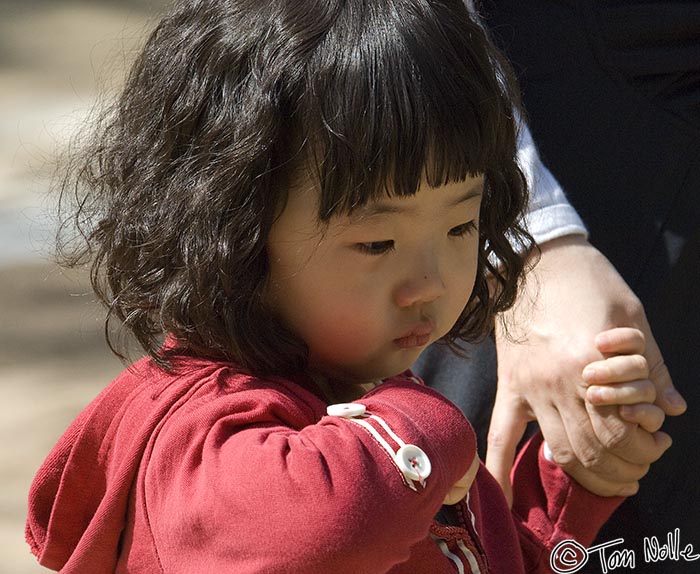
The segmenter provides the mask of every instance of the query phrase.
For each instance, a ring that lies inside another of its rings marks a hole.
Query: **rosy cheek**
[[[361,316],[358,312],[350,313],[336,312],[330,320],[325,321],[325,327],[317,331],[314,338],[314,346],[317,353],[328,359],[337,358],[339,362],[364,355],[377,343],[375,341],[378,337],[378,326],[367,317]]]

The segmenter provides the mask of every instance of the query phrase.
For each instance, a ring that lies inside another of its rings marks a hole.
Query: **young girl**
[[[131,330],[150,356],[127,368],[73,423],[40,470],[31,489],[27,538],[41,564],[65,573],[346,573],[549,572],[549,553],[556,543],[571,537],[586,545],[621,500],[599,497],[581,487],[542,454],[541,437],[535,437],[522,452],[514,472],[514,507],[512,513],[496,482],[479,462],[470,425],[455,407],[406,371],[428,343],[483,337],[495,314],[512,304],[529,240],[517,222],[527,196],[516,162],[512,91],[507,69],[459,0],[201,0],[183,2],[158,25],[134,66],[122,96],[65,186],[77,184],[77,222],[88,243],[83,255],[93,257],[93,285],[113,316]],[[617,381],[645,378],[633,356],[616,371]],[[613,351],[639,352],[640,342],[631,335]]]

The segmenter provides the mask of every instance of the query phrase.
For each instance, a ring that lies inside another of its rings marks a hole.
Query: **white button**
[[[399,449],[395,456],[395,460],[400,469],[407,478],[413,480],[422,482],[431,474],[431,464],[429,459],[423,450],[416,446],[411,444],[406,444]]]
[[[364,415],[366,411],[366,407],[362,404],[358,403],[343,403],[339,404],[335,404],[327,406],[327,414],[330,416],[348,418],[359,417]]]
[[[554,459],[553,454],[546,440],[543,444],[543,455],[545,459],[551,462],[554,462]]]

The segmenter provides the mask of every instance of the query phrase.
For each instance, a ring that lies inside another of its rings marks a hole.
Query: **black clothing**
[[[521,83],[526,117],[543,160],[562,186],[589,229],[591,243],[606,255],[641,299],[676,386],[689,403],[688,411],[680,417],[668,417],[663,428],[673,436],[674,444],[641,482],[641,492],[624,503],[600,534],[597,543],[622,537],[636,554],[635,574],[698,572],[700,561],[670,560],[646,563],[643,551],[644,537],[656,536],[665,545],[668,533],[680,527],[681,549],[693,543],[695,554],[700,554],[700,456],[694,446],[700,406],[700,134],[700,2],[589,0],[488,0],[482,6],[485,22],[494,38],[510,58]],[[441,349],[428,349],[416,368],[427,382],[461,405],[477,429],[483,450],[489,415],[497,379],[492,341],[471,351],[479,371],[459,360],[445,357]],[[602,572],[596,555],[582,572]]]

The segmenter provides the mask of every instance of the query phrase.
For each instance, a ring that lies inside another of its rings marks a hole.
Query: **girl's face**
[[[426,346],[441,338],[449,331],[464,309],[472,291],[477,270],[479,213],[483,178],[470,178],[462,182],[431,189],[424,183],[413,197],[387,197],[371,203],[349,215],[334,216],[327,225],[318,221],[318,191],[312,186],[300,186],[290,192],[286,207],[271,229],[267,244],[270,266],[267,290],[268,300],[287,326],[305,342],[309,350],[309,364],[311,371],[336,381],[355,384],[375,381],[400,373],[411,366]]]

